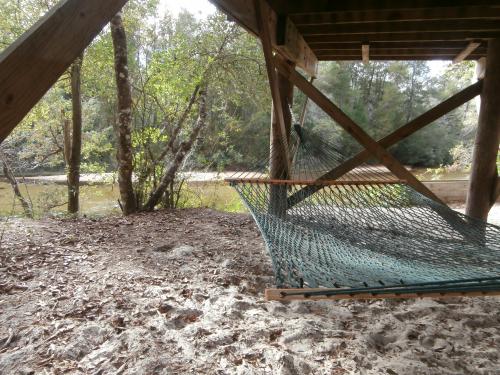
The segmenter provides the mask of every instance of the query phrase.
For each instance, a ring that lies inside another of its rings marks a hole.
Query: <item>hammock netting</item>
[[[251,172],[239,172],[228,181],[238,192],[255,219],[264,238],[271,257],[278,287],[330,288],[327,294],[344,293],[347,287],[352,294],[370,291],[381,293],[397,290],[428,291],[476,291],[500,290],[500,228],[458,213],[418,192],[404,182],[399,180],[386,168],[365,163],[340,177],[332,180],[330,172],[351,157],[342,154],[340,145],[332,138],[295,126],[290,141],[289,164],[276,155],[283,155],[276,146],[271,148],[270,156]]]

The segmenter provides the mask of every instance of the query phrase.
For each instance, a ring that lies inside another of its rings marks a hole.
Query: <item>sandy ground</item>
[[[0,374],[342,374],[451,374],[499,374],[500,300],[492,297],[468,299],[353,302],[264,302],[262,295],[264,288],[273,284],[270,262],[259,234],[251,218],[246,215],[224,214],[209,210],[160,211],[126,218],[27,221],[12,220],[4,233],[0,256]]]

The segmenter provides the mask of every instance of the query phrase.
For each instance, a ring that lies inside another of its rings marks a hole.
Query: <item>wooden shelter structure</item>
[[[500,2],[496,0],[358,0],[351,1],[321,0],[287,1],[283,0],[210,0],[230,18],[261,39],[265,57],[274,106],[272,126],[273,141],[285,157],[279,160],[286,160],[291,123],[289,107],[293,100],[293,87],[296,86],[364,146],[365,150],[327,174],[328,179],[336,179],[371,157],[375,157],[397,176],[423,194],[437,200],[435,196],[388,152],[387,148],[405,138],[478,95],[482,97],[467,204],[467,214],[484,220],[500,192],[496,162],[500,138]],[[484,70],[484,78],[421,115],[383,139],[374,140],[295,68],[312,77],[316,75],[318,60],[430,60],[434,59],[460,61],[465,59],[480,60]],[[127,0],[63,0],[0,56],[0,142],[5,138],[49,89]],[[274,178],[287,179],[282,174]]]
[[[286,152],[291,124],[289,105],[293,100],[293,85],[298,88],[359,142],[365,150],[324,175],[323,179],[335,180],[353,169],[371,157],[375,157],[399,178],[421,193],[435,200],[440,200],[388,152],[388,148],[480,94],[481,104],[467,203],[467,215],[486,220],[491,207],[500,194],[500,186],[496,164],[500,137],[500,2],[493,0],[479,1],[463,0],[452,1],[404,0],[375,0],[337,1],[318,0],[300,1],[270,0],[211,0],[233,20],[261,39],[265,57],[274,106],[272,128],[273,148],[283,150],[284,156],[278,156],[274,164],[287,159]],[[367,63],[371,60],[437,60],[459,62],[465,60],[479,60],[480,80],[378,141],[374,140],[358,125],[324,95],[295,68],[299,68],[308,75],[315,78],[319,60],[360,60]],[[286,169],[272,164],[271,172]],[[271,178],[283,179],[287,176],[275,175]]]

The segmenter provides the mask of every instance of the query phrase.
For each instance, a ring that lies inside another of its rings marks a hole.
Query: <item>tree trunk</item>
[[[81,158],[82,136],[82,111],[81,88],[81,70],[83,55],[75,61],[71,67],[71,86],[72,108],[72,130],[70,146],[70,150],[64,152],[68,163],[67,177],[68,195],[68,212],[73,214],[79,211],[80,168]]]
[[[132,103],[131,86],[129,78],[127,44],[126,33],[123,24],[121,13],[118,13],[111,21],[111,32],[113,41],[118,102],[118,117],[117,132],[118,148],[117,152],[118,170],[118,180],[121,199],[121,204],[124,215],[128,215],[137,211],[137,205],[132,182],[133,168],[133,161],[131,137],[131,115]]]
[[[484,80],[480,109],[478,126],[474,148],[468,194],[466,206],[466,211],[467,215],[486,221],[491,207],[494,203],[497,197],[498,181],[498,174],[496,162],[499,148],[500,136],[500,39],[489,40],[488,47]]]
[[[167,167],[164,175],[158,186],[151,194],[143,208],[147,211],[152,211],[159,202],[169,186],[174,181],[176,174],[184,161],[186,157],[191,150],[201,130],[205,126],[207,117],[206,102],[206,90],[200,90],[199,117],[190,135],[188,140],[181,143],[178,148],[173,159]]]
[[[33,212],[32,207],[29,201],[24,198],[21,192],[17,181],[5,158],[2,157],[3,171],[4,176],[5,176],[11,185],[13,190],[14,194],[20,202],[23,208],[25,215],[30,218],[33,218]]]

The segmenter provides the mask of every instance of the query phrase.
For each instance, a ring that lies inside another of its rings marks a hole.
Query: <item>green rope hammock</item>
[[[374,294],[420,292],[479,291],[500,291],[500,228],[458,213],[424,196],[402,181],[398,181],[387,169],[364,164],[333,182],[321,178],[349,158],[340,152],[339,145],[332,139],[296,126],[289,144],[294,144],[290,166],[284,170],[285,162],[275,156],[277,147],[272,148],[270,155],[255,171],[239,173],[228,180],[237,191],[254,217],[264,238],[271,257],[278,288],[326,287],[325,291],[286,293],[309,296],[317,294],[326,295],[345,294],[347,289],[350,295],[369,292]],[[282,170],[275,170],[281,165]]]

